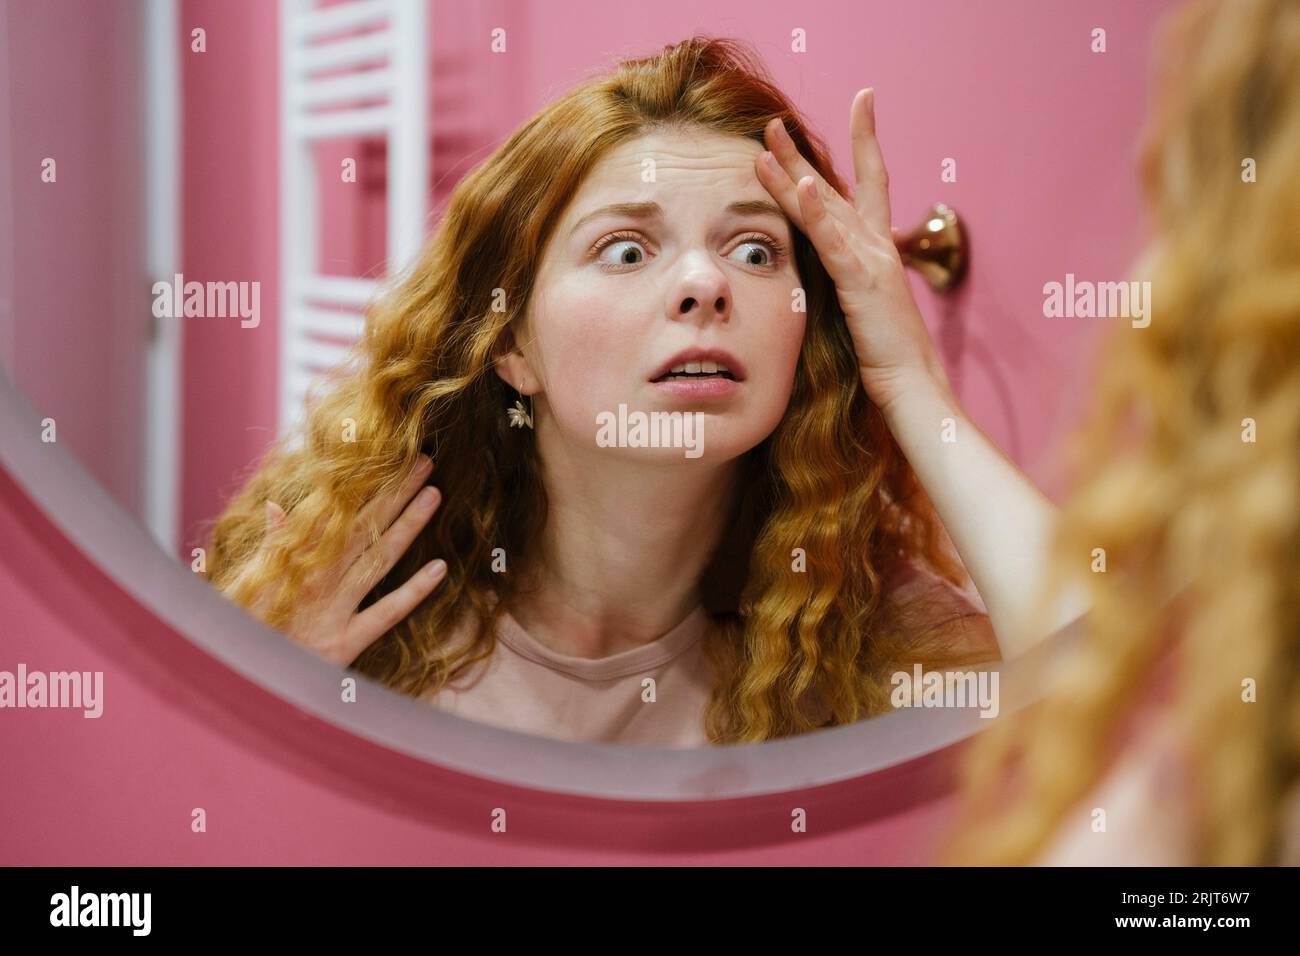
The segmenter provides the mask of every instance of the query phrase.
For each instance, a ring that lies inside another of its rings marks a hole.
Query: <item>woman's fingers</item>
[[[286,519],[286,515],[283,509],[275,502],[268,499],[266,503],[265,515],[266,519],[266,533],[263,540],[263,547],[267,545],[273,535],[284,527]]]
[[[424,566],[408,579],[404,584],[352,618],[345,633],[341,654],[348,658],[340,663],[346,668],[371,644],[411,613],[415,608],[446,576],[446,564],[440,558]]]
[[[391,492],[377,496],[362,507],[358,512],[352,534],[340,559],[339,568],[344,572],[348,571],[355,561],[371,546],[369,529],[373,526],[383,533],[420,488],[432,470],[432,460],[426,455],[421,454],[403,484]]]
[[[264,532],[256,556],[259,560],[265,558],[277,541],[277,533],[283,529],[286,519],[285,513],[279,505],[269,499],[265,502],[264,513]],[[250,567],[257,562],[249,562],[246,568]]]
[[[259,572],[276,542],[278,533],[283,529],[286,521],[286,514],[278,504],[268,499],[265,504],[264,513],[265,523],[263,536],[254,559],[246,562],[236,581]],[[259,611],[264,609],[269,597],[265,589],[254,606]]]
[[[828,273],[838,286],[842,282],[847,283],[858,263],[847,243],[844,230],[833,220],[823,201],[814,181],[805,176],[797,185],[797,195],[802,217],[805,223],[804,231],[815,248]]]
[[[776,199],[783,210],[801,231],[806,231],[798,205],[794,182],[781,166],[772,153],[764,150],[757,158],[756,172],[761,184]]]
[[[372,549],[363,552],[345,573],[337,589],[339,599],[352,611],[374,586],[396,563],[427,524],[441,500],[440,491],[428,485],[420,491],[374,545]]]
[[[879,143],[875,132],[874,89],[868,88],[859,92],[851,106],[850,127],[856,181],[852,202],[835,190],[799,152],[779,117],[770,121],[765,130],[765,139],[771,154],[771,161],[760,155],[758,163],[759,180],[777,200],[799,228],[807,234],[808,230],[796,184],[805,177],[812,176],[823,209],[830,218],[850,231],[856,231],[861,223],[879,235],[892,238],[893,233],[888,196],[888,177]]]
[[[759,180],[781,203],[786,212],[794,218],[800,215],[795,189],[796,182],[806,176],[813,177],[828,213],[838,219],[854,213],[853,207],[817,171],[802,155],[786,131],[782,121],[778,117],[771,120],[765,129],[765,139],[775,163],[765,166],[768,178]],[[803,230],[803,224],[797,221],[797,225]]]
[[[760,174],[760,181],[778,202],[796,225],[812,243],[832,279],[838,281],[852,274],[848,270],[853,264],[844,236],[853,226],[842,226],[822,199],[828,192],[838,196],[828,185],[817,186],[820,179],[815,172],[800,177],[798,183],[793,182],[784,168],[760,155],[757,166],[764,171]],[[856,218],[856,213],[850,206],[847,213]]]
[[[856,181],[854,206],[870,227],[882,235],[891,235],[887,172],[875,130],[875,96],[872,87],[858,92],[851,106],[850,133]]]

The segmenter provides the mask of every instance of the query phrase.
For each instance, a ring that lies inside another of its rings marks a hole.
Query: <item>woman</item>
[[[1300,287],[1300,6],[1294,0],[1201,1],[1179,9],[1164,37],[1156,110],[1143,145],[1142,174],[1157,233],[1146,263],[1156,308],[1149,328],[1121,331],[1101,364],[1095,407],[1078,448],[1079,487],[1062,515],[1052,582],[1090,589],[1093,606],[1081,645],[1059,662],[1044,701],[1023,721],[1001,721],[971,750],[965,797],[947,859],[964,863],[1267,865],[1300,863]]]
[[[311,405],[301,447],[277,444],[216,524],[209,575],[227,594],[318,653],[440,707],[522,730],[568,738],[677,746],[758,741],[857,720],[888,710],[891,672],[989,662],[1024,645],[1023,619],[1054,508],[962,413],[911,295],[893,241],[871,90],[860,91],[850,109],[857,191],[850,201],[820,141],[741,45],[699,36],[587,82],[540,112],[458,185],[443,220],[414,267],[369,314],[355,369]],[[661,412],[698,425],[698,453],[610,439],[609,420]],[[945,527],[987,607],[966,598],[962,568],[942,538]],[[436,488],[410,500],[430,476]]]

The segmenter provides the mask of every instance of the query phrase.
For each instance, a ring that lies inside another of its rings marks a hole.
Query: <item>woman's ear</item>
[[[512,388],[525,395],[531,395],[539,391],[539,380],[533,371],[528,361],[516,347],[512,331],[507,331],[502,347],[502,351],[494,365],[497,374]]]

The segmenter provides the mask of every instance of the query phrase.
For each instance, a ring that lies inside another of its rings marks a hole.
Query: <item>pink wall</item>
[[[239,474],[255,460],[274,436],[278,347],[278,159],[278,2],[182,0],[180,7],[183,149],[181,188],[183,223],[180,269],[189,281],[260,281],[261,322],[256,328],[242,328],[239,322],[192,320],[184,326],[181,475],[182,556],[201,543],[202,535],[191,531],[199,518],[216,518],[221,502],[239,488]],[[206,53],[189,53],[189,33],[198,26],[206,31]]]

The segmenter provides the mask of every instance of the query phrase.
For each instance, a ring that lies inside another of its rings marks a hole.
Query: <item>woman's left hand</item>
[[[854,200],[844,198],[802,157],[776,117],[766,126],[765,139],[770,148],[755,159],[758,179],[812,244],[833,282],[851,335],[864,388],[882,412],[891,431],[929,497],[987,607],[1005,659],[1021,653],[1045,634],[1032,630],[1057,508],[962,411],[914,300],[892,234],[885,167],[875,133],[872,91],[862,90],[854,98],[850,123],[856,184]],[[1072,595],[1056,606],[1050,630],[1066,625],[1087,608]],[[940,423],[950,417],[961,433],[961,441],[945,442],[940,438]]]
[[[764,136],[771,152],[763,151],[755,161],[758,179],[811,242],[835,286],[855,348],[864,388],[875,404],[885,410],[920,377],[947,389],[947,378],[906,279],[901,258],[895,246],[890,219],[887,173],[875,131],[873,89],[858,92],[851,107],[850,128],[856,184],[852,202],[838,193],[799,152],[778,117],[767,125]]]

